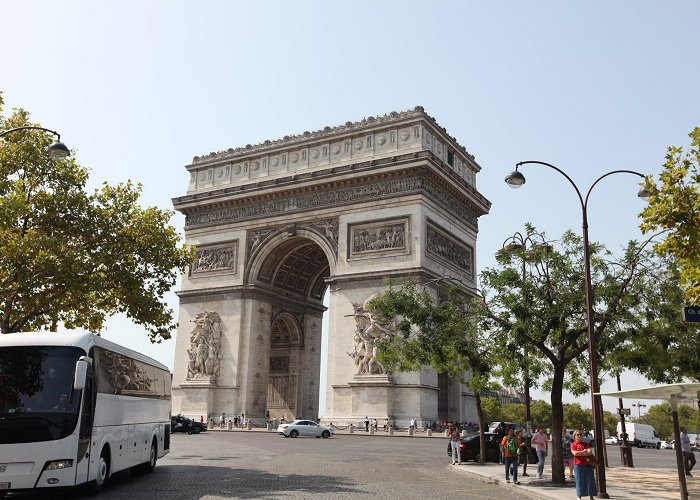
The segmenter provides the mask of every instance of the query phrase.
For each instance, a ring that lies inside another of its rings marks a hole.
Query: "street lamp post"
[[[58,160],[66,158],[70,155],[70,151],[65,144],[61,142],[59,133],[55,131],[46,128],[35,126],[23,126],[0,132],[0,137],[4,137],[12,133],[27,130],[39,130],[51,133],[57,137],[57,141],[47,147],[47,151],[51,160]]]
[[[637,401],[632,403],[632,406],[638,408],[638,419],[640,418],[641,414],[641,408],[644,407],[648,406],[641,401]]]
[[[539,246],[550,248],[544,236],[539,233],[534,232],[525,236],[523,236],[520,232],[516,232],[515,234],[504,241],[501,249],[496,252],[496,258],[514,251],[520,251],[525,252],[528,247]],[[527,361],[528,357],[527,344],[525,343],[523,347],[523,354],[524,360],[523,365],[525,408],[525,418],[528,437],[531,431],[531,418],[530,381]],[[526,277],[526,263],[524,254],[521,259],[522,263],[522,278],[524,284]],[[542,241],[536,243],[535,238]],[[529,444],[529,436],[528,439],[528,446]]]
[[[578,187],[564,171],[553,165],[542,161],[524,161],[516,164],[516,170],[507,175],[505,180],[508,185],[514,188],[524,185],[526,181],[524,175],[517,169],[523,165],[534,164],[546,166],[558,172],[566,178],[575,190],[581,205],[582,215],[583,248],[584,256],[586,305],[586,309],[589,361],[589,372],[592,404],[595,445],[598,453],[602,453],[604,447],[601,397],[597,394],[599,390],[596,343],[594,325],[594,319],[591,276],[591,268],[588,229],[587,207],[590,194],[599,181],[608,176],[618,173],[629,173],[644,178],[643,174],[630,170],[615,170],[604,174],[596,179],[587,191],[585,199]],[[604,464],[601,459],[597,467],[598,493],[598,498],[610,498],[606,491],[605,470]],[[647,198],[648,194],[643,187],[637,195],[642,198]]]

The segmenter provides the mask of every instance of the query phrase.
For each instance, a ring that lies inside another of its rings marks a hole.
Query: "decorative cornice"
[[[192,157],[192,165],[204,164],[268,151],[282,147],[294,146],[305,143],[334,137],[353,132],[361,131],[380,126],[398,123],[412,119],[425,119],[444,134],[448,138],[469,158],[474,161],[475,157],[468,152],[456,139],[448,134],[445,128],[439,125],[435,118],[426,113],[422,106],[417,106],[412,110],[398,112],[394,111],[384,115],[366,117],[356,122],[347,122],[343,125],[333,127],[327,126],[320,130],[294,135],[285,135],[282,139],[272,140],[267,140],[262,143],[235,148],[230,148],[224,151],[212,152],[206,155]]]

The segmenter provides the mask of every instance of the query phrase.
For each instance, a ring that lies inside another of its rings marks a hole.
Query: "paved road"
[[[676,469],[676,458],[675,451],[670,449],[666,450],[661,450],[646,448],[633,448],[632,451],[633,462],[636,467],[647,467],[661,469]],[[608,465],[616,467],[621,465],[621,459],[619,446],[611,445],[607,445]]]
[[[507,491],[468,476],[450,470],[445,439],[340,435],[330,439],[300,438],[286,439],[273,433],[255,432],[210,432],[197,435],[176,434],[172,436],[172,452],[160,460],[153,474],[133,477],[128,473],[117,474],[99,496],[99,500],[119,499],[158,500],[242,498],[297,499],[359,499],[380,497],[384,499],[437,499],[478,498],[484,500],[508,498],[518,500],[528,497]],[[54,496],[21,495],[20,498],[58,498]],[[67,493],[60,498],[72,498],[72,494]]]

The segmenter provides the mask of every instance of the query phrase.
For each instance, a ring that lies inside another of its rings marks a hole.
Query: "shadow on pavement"
[[[152,474],[134,476],[128,472],[121,472],[113,476],[98,495],[93,497],[80,490],[48,490],[11,494],[5,500],[62,499],[76,498],[77,494],[84,499],[93,498],[101,500],[124,498],[181,500],[211,496],[230,498],[271,498],[302,494],[315,495],[345,493],[358,494],[367,493],[346,479],[320,475],[277,474],[251,469],[196,465],[159,465]]]

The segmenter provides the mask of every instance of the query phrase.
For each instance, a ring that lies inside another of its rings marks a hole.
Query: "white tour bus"
[[[129,468],[135,471],[152,472],[158,458],[168,453],[170,445],[171,378],[167,367],[150,358],[89,333],[25,332],[0,335],[0,498],[11,491],[72,486],[86,484],[97,491],[112,473]]]

